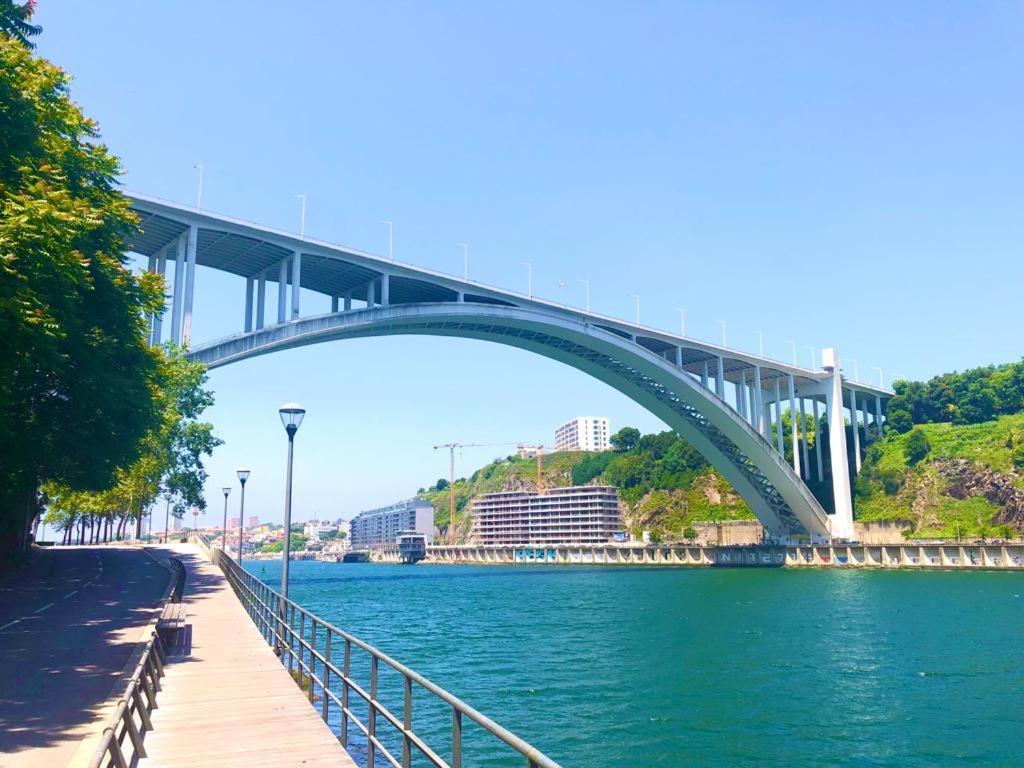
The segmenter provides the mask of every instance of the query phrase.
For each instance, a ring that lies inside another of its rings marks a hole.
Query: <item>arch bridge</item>
[[[131,202],[141,221],[141,231],[129,248],[148,260],[148,270],[165,276],[170,297],[170,315],[150,318],[150,342],[156,345],[167,339],[188,346],[190,357],[214,368],[280,350],[341,339],[414,333],[480,339],[521,348],[564,363],[607,383],[649,410],[694,446],[737,490],[773,539],[809,536],[816,542],[853,537],[853,515],[846,429],[829,429],[828,459],[816,439],[812,449],[804,429],[791,430],[791,459],[787,462],[781,420],[785,409],[835,424],[852,423],[854,469],[859,471],[864,449],[860,430],[883,428],[885,405],[893,392],[844,378],[836,350],[825,350],[822,369],[809,369],[490,286],[359,251],[133,193]],[[193,301],[198,265],[243,278],[239,334],[198,343],[193,340]],[[823,482],[826,461],[831,460],[834,514],[828,514],[805,483],[813,477]],[[303,312],[301,289],[330,298],[330,312]],[[275,317],[267,317],[268,287],[276,292]]]

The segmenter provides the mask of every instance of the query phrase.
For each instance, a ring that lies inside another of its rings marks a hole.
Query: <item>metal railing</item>
[[[210,547],[210,542],[199,537],[198,541],[222,570],[248,613],[265,639],[270,644],[329,727],[333,713],[339,716],[341,745],[349,749],[353,728],[366,740],[366,768],[375,768],[378,756],[394,768],[409,768],[422,757],[435,768],[460,768],[463,764],[463,724],[466,719],[509,747],[523,759],[528,768],[560,768],[558,764],[525,741],[428,679],[354,636],[335,627],[288,599],[242,568],[221,550]],[[445,759],[413,730],[414,693],[417,689],[425,691],[450,711],[450,759]],[[387,669],[401,677],[402,711],[397,715],[382,702],[381,679]],[[363,653],[369,662],[369,687],[360,686],[353,674],[354,655]],[[335,655],[341,654],[340,667]]]
[[[161,689],[159,680],[164,674],[164,649],[155,630],[145,646],[138,662],[129,680],[125,691],[118,703],[112,722],[103,731],[100,743],[89,764],[89,768],[100,768],[107,766],[126,768],[146,756],[142,735],[143,730],[152,730],[150,715],[156,704],[156,693]],[[124,743],[127,736],[130,740],[132,752],[126,752]]]

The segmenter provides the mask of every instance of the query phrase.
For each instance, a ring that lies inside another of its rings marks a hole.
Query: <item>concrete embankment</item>
[[[693,567],[829,567],[1018,570],[1024,573],[1024,544],[917,544],[899,543],[882,545],[754,546],[619,545],[571,546],[431,546],[425,563],[472,564],[492,564],[641,565]]]

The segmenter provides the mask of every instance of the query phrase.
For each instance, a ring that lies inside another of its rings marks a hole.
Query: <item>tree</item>
[[[35,44],[28,39],[41,33],[42,29],[39,25],[31,24],[29,20],[34,13],[36,2],[32,0],[24,3],[17,3],[12,0],[0,0],[0,33],[15,40],[31,50],[35,49]]]
[[[904,448],[905,457],[910,465],[915,465],[927,456],[931,449],[931,446],[925,433],[919,426],[911,431],[907,438]]]
[[[641,437],[641,433],[636,428],[630,427],[624,427],[610,437],[610,443],[615,450],[622,452],[630,451],[637,447]]]
[[[687,526],[683,532],[683,537],[691,542],[697,538],[698,538],[698,532],[691,526]]]
[[[4,35],[0,35],[0,229],[0,437],[0,551],[25,545],[26,533],[40,508],[40,485],[55,481],[75,490],[97,491],[111,487],[118,467],[127,467],[139,456],[142,437],[160,421],[154,398],[159,352],[147,348],[145,315],[161,309],[163,300],[158,275],[133,276],[125,263],[126,241],[137,225],[126,198],[114,188],[119,164],[96,140],[97,128],[68,97],[66,74],[42,59],[34,58],[20,39],[18,21],[29,17],[11,16],[11,2],[1,2]]]
[[[435,491],[441,491],[446,490],[449,486],[449,481],[443,478],[436,480],[434,487]]]

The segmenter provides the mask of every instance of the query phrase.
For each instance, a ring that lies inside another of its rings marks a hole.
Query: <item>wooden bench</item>
[[[169,655],[173,656],[186,655],[190,652],[191,629],[187,622],[187,615],[185,605],[181,603],[168,603],[164,607],[156,626],[157,632]]]

